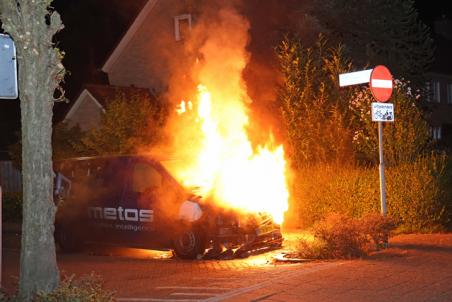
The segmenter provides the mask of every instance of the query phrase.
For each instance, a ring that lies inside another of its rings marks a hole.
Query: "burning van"
[[[283,243],[279,225],[275,224],[271,216],[265,213],[244,213],[230,208],[222,207],[207,198],[198,195],[195,189],[188,189],[181,185],[165,167],[164,162],[145,156],[108,156],[71,159],[55,163],[56,179],[55,190],[58,207],[55,224],[55,239],[63,251],[74,251],[89,243],[97,243],[152,249],[172,249],[179,258],[189,259],[200,258],[222,258],[245,257],[251,252],[263,249],[277,248]]]

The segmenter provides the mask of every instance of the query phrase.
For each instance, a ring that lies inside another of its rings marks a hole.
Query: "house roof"
[[[102,71],[108,73],[111,69],[116,60],[118,59],[122,52],[129,43],[137,31],[141,26],[149,13],[154,7],[158,0],[148,0],[134,21],[109,57],[105,63],[102,67]]]
[[[126,87],[107,85],[91,84],[87,84],[82,91],[73,104],[70,109],[65,116],[64,120],[69,119],[75,114],[78,108],[83,100],[86,96],[90,96],[90,99],[98,106],[100,110],[105,111],[107,105],[110,101],[114,100],[118,93],[124,94],[125,98],[139,96],[146,99],[154,100],[155,98],[148,89],[144,88],[140,88],[131,86],[130,87]]]

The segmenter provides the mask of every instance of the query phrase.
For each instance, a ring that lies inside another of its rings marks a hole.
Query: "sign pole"
[[[380,187],[381,210],[381,214],[385,217],[387,212],[386,203],[385,181],[384,169],[384,165],[383,144],[383,124],[380,120],[378,123],[378,127],[379,149],[379,161],[380,161],[379,165]]]
[[[339,77],[339,83],[340,87],[365,83],[370,83],[370,89],[374,98],[379,103],[372,103],[372,121],[378,122],[379,157],[380,194],[381,206],[381,215],[385,217],[387,212],[386,201],[385,181],[384,168],[383,143],[383,122],[394,122],[394,107],[392,103],[384,104],[390,99],[393,89],[393,78],[388,68],[382,65],[379,65],[372,69],[362,71],[340,74]],[[387,242],[385,244],[387,247]]]

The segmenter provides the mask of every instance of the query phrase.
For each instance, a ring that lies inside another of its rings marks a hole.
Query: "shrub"
[[[76,279],[73,275],[63,280],[58,288],[49,293],[39,293],[34,300],[36,302],[82,302],[87,301],[106,302],[115,301],[112,292],[106,291],[102,288],[102,282],[100,277],[92,273],[92,274]]]
[[[22,194],[20,193],[4,193],[2,197],[2,217],[3,221],[16,222],[21,220],[22,216]]]
[[[378,213],[368,213],[360,219],[360,223],[362,232],[368,237],[368,240],[372,240],[376,248],[378,249],[384,246],[388,241],[390,233],[396,228],[396,224],[395,220],[391,217],[385,217]]]
[[[65,278],[55,290],[49,293],[44,293],[40,292],[34,297],[32,301],[37,302],[86,302],[90,301],[95,302],[112,302],[116,301],[112,292],[107,291],[102,288],[102,282],[101,277],[92,273],[90,275],[86,275],[76,279],[74,275]],[[22,301],[15,295],[10,295],[0,290],[0,301],[14,302]]]
[[[452,230],[452,158],[448,157],[446,165],[445,172],[444,176],[442,180],[442,187],[447,189],[445,190],[445,194],[443,198],[446,202],[447,222],[447,228],[448,230]]]
[[[300,238],[298,248],[299,256],[305,258],[325,259],[346,258],[354,258],[366,255],[372,248],[368,243],[374,242],[374,248],[378,249],[384,245],[388,240],[390,233],[395,227],[393,220],[375,213],[367,215],[360,219],[356,219],[340,214],[333,213],[328,215],[313,226],[312,231],[315,239]]]
[[[324,254],[325,258],[353,258],[363,256],[365,253],[365,246],[367,242],[366,235],[363,233],[359,223],[355,219],[342,215],[333,213],[325,217],[325,218],[314,225],[314,237],[325,243]]]
[[[317,238],[315,238],[311,240],[309,240],[305,238],[299,238],[298,245],[298,257],[306,259],[326,259],[330,258],[327,252],[329,250],[326,242]]]

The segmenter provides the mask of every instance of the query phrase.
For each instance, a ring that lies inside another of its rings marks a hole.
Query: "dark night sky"
[[[63,62],[65,66],[70,73],[67,77],[65,87],[68,98],[72,100],[80,92],[83,83],[105,83],[106,77],[99,70],[109,54],[122,36],[146,0],[55,0],[54,6],[61,15],[66,28],[56,36],[59,45],[67,54]],[[15,100],[0,100],[0,159],[5,158],[6,146],[14,142],[17,138],[16,134],[20,128],[20,115],[19,102]],[[421,18],[427,25],[432,26],[435,19],[445,15],[452,19],[452,4],[433,3],[425,0],[414,1]],[[55,120],[60,119],[69,106],[66,104],[55,104]]]
[[[66,55],[63,64],[69,72],[64,85],[68,99],[73,100],[81,90],[83,83],[102,83],[106,81],[106,77],[99,71],[107,57],[124,33],[146,0],[55,0],[53,4],[56,9],[61,15],[65,28],[55,37],[59,47],[65,51]],[[7,146],[16,141],[20,126],[20,109],[18,100],[0,100],[0,159],[5,159]],[[70,105],[63,103],[59,103],[54,106],[54,119],[59,121]]]

